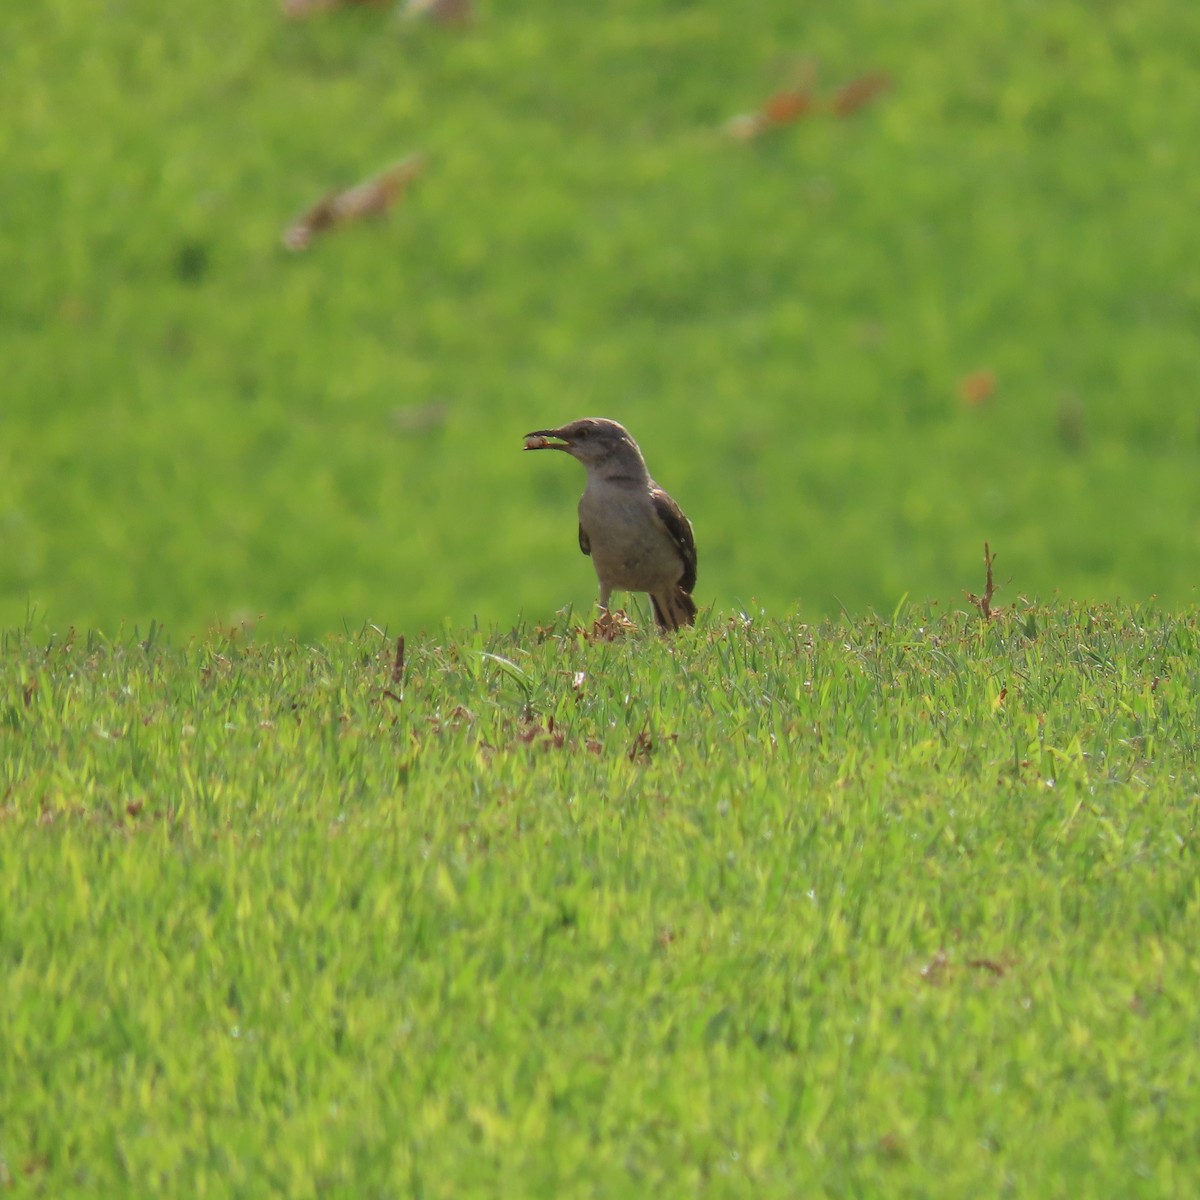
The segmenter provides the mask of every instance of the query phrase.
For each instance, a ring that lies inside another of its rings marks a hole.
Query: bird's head
[[[525,450],[553,449],[564,451],[576,458],[586,467],[598,466],[615,457],[627,457],[640,463],[641,455],[637,445],[627,431],[617,422],[602,418],[582,418],[559,428],[534,431],[525,435]]]

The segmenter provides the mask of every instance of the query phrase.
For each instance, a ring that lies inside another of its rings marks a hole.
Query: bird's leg
[[[599,590],[598,606],[602,613],[607,613],[609,610],[609,602],[613,588],[609,585],[601,582]]]

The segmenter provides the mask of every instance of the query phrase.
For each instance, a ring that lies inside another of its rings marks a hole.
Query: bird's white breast
[[[602,581],[615,588],[646,591],[678,581],[682,565],[679,552],[654,511],[646,483],[621,482],[592,477],[578,505],[580,522],[588,537],[597,574]]]

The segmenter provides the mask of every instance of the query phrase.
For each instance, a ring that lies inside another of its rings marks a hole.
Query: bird
[[[648,592],[658,628],[665,633],[695,624],[697,608],[692,596],[697,576],[697,556],[692,525],[677,504],[651,477],[636,441],[621,424],[606,418],[586,417],[554,429],[537,430],[525,435],[525,450],[551,449],[567,452],[587,470],[587,483],[578,506],[580,550],[592,558],[599,584],[599,609],[607,614],[613,590]]]

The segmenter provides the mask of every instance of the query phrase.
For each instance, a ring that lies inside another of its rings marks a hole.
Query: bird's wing
[[[591,555],[591,549],[590,540],[581,522],[578,528],[578,538],[580,549],[584,555]]]
[[[659,487],[653,485],[650,495],[654,511],[679,551],[684,569],[678,585],[689,595],[694,589],[697,576],[697,556],[692,526],[675,501]]]

